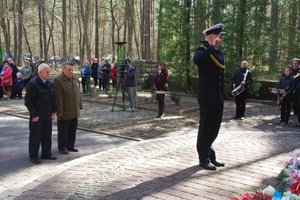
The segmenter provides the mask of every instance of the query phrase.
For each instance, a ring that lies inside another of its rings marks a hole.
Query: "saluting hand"
[[[213,46],[216,48],[220,48],[218,47],[222,44],[223,38],[221,33],[214,39],[213,44]]]

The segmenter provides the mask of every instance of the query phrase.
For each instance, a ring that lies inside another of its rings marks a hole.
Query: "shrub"
[[[170,95],[171,100],[176,104],[174,105],[179,105],[181,98],[181,96],[175,92],[171,92]]]
[[[108,95],[108,98],[113,98],[116,94],[116,89],[115,88],[111,88],[110,86],[109,90],[104,94]]]

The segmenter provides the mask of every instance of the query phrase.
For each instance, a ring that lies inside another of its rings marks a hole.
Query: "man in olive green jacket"
[[[82,102],[80,90],[80,84],[78,79],[73,76],[73,64],[70,62],[64,62],[63,65],[62,74],[53,79],[53,83],[55,90],[55,96],[57,107],[57,118],[58,140],[58,148],[61,154],[68,154],[69,151],[78,152],[78,149],[75,148],[76,133],[78,121],[78,117],[80,116],[80,111],[82,108]]]

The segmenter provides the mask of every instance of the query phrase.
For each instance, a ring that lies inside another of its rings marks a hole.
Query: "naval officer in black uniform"
[[[192,61],[198,66],[199,82],[197,98],[200,108],[200,119],[197,143],[197,149],[200,161],[199,165],[208,170],[216,170],[216,167],[224,167],[225,164],[217,161],[214,149],[213,150],[212,144],[217,137],[219,130],[222,118],[224,102],[224,88],[225,90],[224,80],[225,64],[226,62],[224,52],[219,48],[224,40],[222,35],[227,34],[222,30],[223,24],[217,24],[203,31],[203,34],[206,34],[208,42],[204,47],[198,48]]]

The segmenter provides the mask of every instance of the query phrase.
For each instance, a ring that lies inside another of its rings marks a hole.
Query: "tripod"
[[[114,110],[115,105],[118,93],[120,89],[121,86],[122,95],[123,109],[124,112],[125,110],[125,93],[126,89],[125,82],[125,75],[123,74],[121,74],[119,83],[117,85],[116,90],[116,94],[114,98],[113,108],[112,108],[111,112],[115,111]]]

